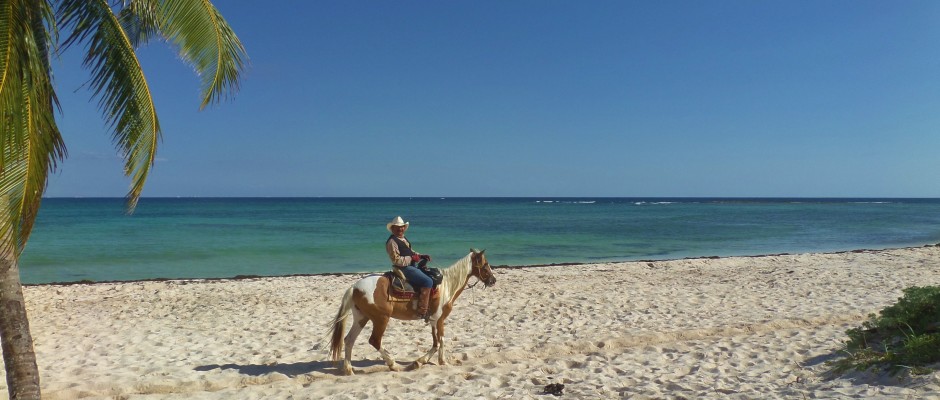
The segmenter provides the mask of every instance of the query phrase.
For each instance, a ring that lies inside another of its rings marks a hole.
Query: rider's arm
[[[386,249],[390,259],[393,265],[399,267],[404,267],[410,265],[412,261],[410,256],[401,256],[397,244],[393,240],[389,239],[386,244]]]

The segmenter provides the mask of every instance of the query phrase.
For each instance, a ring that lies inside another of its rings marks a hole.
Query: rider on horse
[[[430,295],[433,284],[433,280],[426,274],[422,270],[431,259],[430,255],[422,255],[413,250],[410,243],[404,234],[410,224],[398,216],[386,225],[391,234],[386,243],[386,250],[392,262],[393,267],[399,269],[405,276],[408,281],[419,293],[417,312],[419,318],[427,318]]]

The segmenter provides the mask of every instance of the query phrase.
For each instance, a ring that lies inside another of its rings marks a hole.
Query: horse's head
[[[489,287],[495,285],[496,279],[494,274],[484,254],[485,250],[478,251],[474,249],[471,249],[472,254],[471,258],[472,264],[472,268],[471,275],[476,277],[484,283],[485,287]]]

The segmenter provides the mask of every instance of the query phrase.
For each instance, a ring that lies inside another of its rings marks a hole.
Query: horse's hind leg
[[[344,340],[345,350],[345,355],[343,363],[343,374],[352,376],[353,372],[351,364],[352,350],[355,342],[358,336],[369,320],[357,309],[353,307],[353,312],[352,325]]]
[[[395,361],[382,346],[382,337],[387,327],[389,320],[389,316],[385,316],[373,320],[373,327],[372,334],[369,340],[370,344],[379,351],[387,366],[393,371],[398,371],[400,370]]]

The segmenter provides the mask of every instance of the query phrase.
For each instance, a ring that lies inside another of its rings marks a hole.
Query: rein
[[[464,286],[464,287],[468,289],[472,289],[476,286],[482,282],[482,280],[478,277],[477,276],[477,281],[472,284],[469,283],[470,280],[468,276],[468,278]],[[483,267],[483,265],[473,265],[473,263],[471,260],[471,270],[475,269],[481,271],[480,275],[482,275]],[[429,262],[426,267],[431,268],[431,264]]]
[[[468,284],[465,286],[469,289],[472,289],[477,285],[483,281],[478,277],[477,276],[477,281],[472,284],[473,285],[469,284],[469,278],[468,280]],[[480,275],[482,275],[483,267],[483,265],[477,266],[472,265],[471,267],[472,269],[476,269],[480,271]]]

